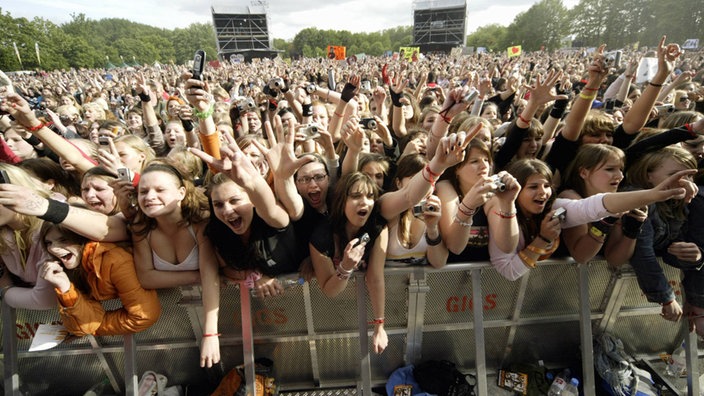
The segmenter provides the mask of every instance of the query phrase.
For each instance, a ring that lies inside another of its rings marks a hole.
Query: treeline
[[[60,25],[39,17],[29,20],[25,18],[14,18],[0,9],[0,70],[33,70],[39,68],[46,70],[77,68],[99,68],[111,64],[118,66],[138,64],[169,63],[182,64],[193,57],[195,49],[204,49],[207,54],[217,54],[214,29],[210,23],[195,23],[185,28],[170,30],[158,28],[121,19],[91,20],[83,14],[73,14],[70,22]],[[382,55],[384,51],[412,44],[412,27],[398,27],[374,33],[356,33],[308,28],[299,32],[293,40],[274,39],[273,44],[276,49],[282,50],[285,57],[316,56],[325,56],[325,47],[330,44],[347,46],[349,54],[365,53],[372,55]],[[17,45],[22,63],[16,58],[13,43]],[[40,60],[36,57],[35,42],[39,48]]]
[[[185,28],[170,30],[158,28],[121,19],[91,20],[83,14],[73,14],[70,22],[60,25],[41,18],[14,18],[0,9],[0,70],[90,68],[105,67],[108,61],[116,66],[159,62],[181,64],[192,58],[195,49],[202,48],[209,54],[216,54],[215,33],[210,23],[195,23]],[[681,43],[690,38],[704,39],[704,0],[581,0],[573,9],[567,9],[561,0],[541,0],[515,18],[509,26],[491,25],[482,27],[467,37],[466,46],[485,47],[493,51],[504,51],[508,46],[521,45],[525,51],[544,49],[551,50],[572,46],[596,46],[604,42],[612,49],[639,43],[652,46],[666,33],[669,41]],[[327,45],[346,45],[348,54],[364,53],[375,56],[412,44],[412,26],[403,26],[372,33],[358,33],[310,28],[303,29],[291,40],[273,39],[273,47],[283,51],[283,57],[324,57]],[[23,64],[15,56],[13,43],[16,43]],[[35,54],[35,42],[38,46],[41,58],[41,66]]]
[[[704,0],[581,0],[573,9],[567,9],[561,0],[540,0],[527,11],[517,15],[509,26],[491,25],[482,27],[467,37],[466,46],[485,47],[493,51],[504,51],[508,46],[521,45],[525,51],[534,51],[543,48],[550,50],[566,47],[593,47],[605,43],[609,49],[621,48],[635,44],[654,46],[665,33],[668,42],[682,43],[688,39],[704,39]]]

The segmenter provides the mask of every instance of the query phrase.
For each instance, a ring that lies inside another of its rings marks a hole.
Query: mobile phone
[[[365,243],[365,244],[369,242],[370,241],[370,237],[368,233],[364,233],[360,238],[358,244]]]
[[[102,145],[109,145],[109,137],[105,136],[100,136],[98,139],[99,144]]]
[[[0,184],[10,184],[11,182],[9,176],[5,170],[0,170]]]
[[[122,167],[117,169],[118,177],[122,180],[131,182],[133,178],[133,174],[131,170],[130,169],[125,167]]]
[[[561,208],[556,209],[552,217],[553,219],[558,218],[561,220],[559,221],[564,221],[566,217],[566,209],[563,207],[559,207]]]
[[[193,64],[192,74],[194,79],[202,80],[202,77],[204,69],[206,54],[204,50],[197,50],[194,55]]]

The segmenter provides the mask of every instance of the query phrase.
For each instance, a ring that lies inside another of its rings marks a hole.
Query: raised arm
[[[290,221],[289,215],[282,207],[277,204],[275,195],[263,177],[239,147],[232,136],[225,135],[227,145],[221,148],[222,159],[218,160],[212,156],[198,149],[190,149],[190,151],[200,158],[211,167],[226,174],[247,193],[259,216],[270,226],[277,229],[287,226]]]
[[[678,44],[671,44],[665,45],[666,36],[662,36],[658,46],[658,71],[643,91],[641,95],[633,104],[631,108],[624,117],[623,126],[624,131],[628,134],[637,134],[645,126],[653,106],[666,80],[674,68],[675,62],[682,53]]]
[[[66,161],[74,165],[82,174],[97,164],[85,156],[80,149],[47,127],[47,124],[40,122],[30,108],[28,103],[20,96],[14,93],[10,93],[4,98],[7,99],[0,104],[0,110],[10,113],[15,119],[19,125],[42,141],[49,149],[61,157]]]

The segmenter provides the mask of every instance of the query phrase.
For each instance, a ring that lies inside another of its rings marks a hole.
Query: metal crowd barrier
[[[503,278],[486,263],[451,264],[439,270],[428,267],[386,268],[386,329],[390,342],[382,355],[371,354],[369,345],[372,331],[366,324],[372,315],[362,274],[356,274],[338,298],[325,297],[315,281],[287,290],[283,296],[251,300],[248,289],[231,286],[222,288],[219,324],[222,362],[212,370],[199,368],[199,350],[203,321],[199,286],[159,291],[163,315],[154,326],[138,334],[121,337],[85,337],[66,341],[50,351],[27,352],[36,325],[59,321],[58,311],[14,310],[2,304],[4,395],[21,395],[21,389],[32,395],[78,395],[107,377],[114,394],[135,395],[140,374],[148,369],[168,376],[169,385],[213,382],[231,368],[244,363],[248,394],[254,395],[254,357],[266,357],[273,360],[276,380],[283,394],[311,394],[302,391],[349,388],[358,395],[372,395],[372,387],[383,385],[392,371],[401,366],[430,359],[445,359],[455,362],[460,370],[477,376],[477,395],[489,396],[497,370],[513,362],[545,362],[546,367],[580,367],[584,395],[594,396],[598,385],[594,373],[593,335],[606,331],[623,340],[628,352],[659,370],[658,353],[671,352],[683,337],[687,337],[688,395],[699,395],[697,336],[686,331],[686,323],[671,323],[659,318],[660,306],[646,302],[629,267],[616,271],[608,270],[606,262],[598,260],[580,266],[570,258],[548,260],[514,283]],[[665,265],[665,272],[679,294],[679,271]],[[680,386],[674,379],[662,378],[675,392]],[[108,309],[119,307],[119,299],[104,303]]]

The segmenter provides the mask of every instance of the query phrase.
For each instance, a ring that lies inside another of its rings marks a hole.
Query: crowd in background
[[[512,58],[487,54],[461,56],[427,55],[413,61],[368,57],[354,61],[257,59],[244,63],[219,62],[215,67],[157,65],[149,67],[41,72],[0,78],[0,177],[0,297],[12,307],[31,309],[58,308],[64,325],[74,334],[112,335],[143,331],[158,320],[161,308],[155,290],[194,284],[202,286],[205,323],[201,344],[201,367],[219,362],[218,317],[220,284],[229,281],[243,282],[262,299],[285,292],[279,276],[298,272],[332,298],[345,289],[353,271],[363,271],[372,308],[373,350],[380,354],[389,342],[384,328],[385,266],[442,265],[487,260],[506,279],[518,279],[551,255],[570,255],[583,264],[600,254],[613,269],[630,262],[647,299],[661,305],[664,319],[676,321],[685,317],[704,335],[704,194],[700,189],[704,151],[704,54],[686,53],[664,39],[650,50],[606,52],[604,46],[588,51],[523,54]],[[677,300],[659,260],[682,270],[683,305]],[[653,58],[657,65],[643,82],[638,75],[642,59]],[[106,312],[99,301],[120,297],[122,308]]]

